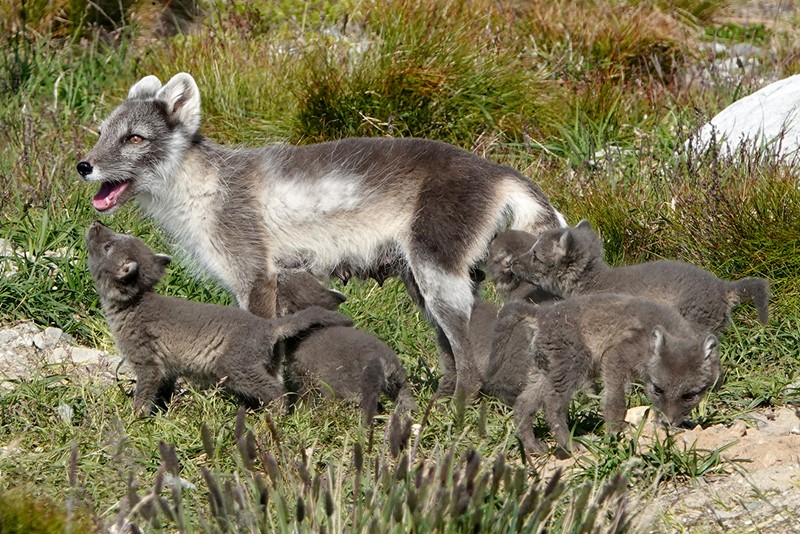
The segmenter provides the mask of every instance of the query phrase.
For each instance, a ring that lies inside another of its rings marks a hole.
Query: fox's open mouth
[[[93,198],[92,202],[95,209],[101,212],[106,211],[117,205],[119,198],[129,186],[131,182],[127,181],[122,181],[120,182],[103,182],[98,192]]]

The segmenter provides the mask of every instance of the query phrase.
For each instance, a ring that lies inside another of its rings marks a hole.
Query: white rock
[[[33,344],[38,348],[42,350],[49,350],[56,346],[60,340],[63,332],[59,329],[54,327],[47,327],[44,331],[40,332],[33,336]]]
[[[706,150],[714,138],[719,143],[722,155],[734,155],[745,141],[749,149],[766,149],[780,158],[792,159],[798,156],[800,149],[800,75],[795,75],[770,84],[754,93],[735,102],[716,115],[693,136],[692,143],[695,149]]]
[[[106,355],[101,351],[85,347],[73,347],[71,351],[72,361],[77,364],[84,364],[97,363]]]

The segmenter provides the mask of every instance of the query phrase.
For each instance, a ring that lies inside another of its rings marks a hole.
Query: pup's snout
[[[93,172],[93,167],[88,161],[82,161],[77,164],[77,170],[80,175],[84,178]]]

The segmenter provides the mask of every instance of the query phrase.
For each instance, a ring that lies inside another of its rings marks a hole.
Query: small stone
[[[56,408],[56,411],[58,415],[64,422],[69,423],[71,422],[74,416],[74,412],[72,408],[68,405],[64,403],[60,403]]]
[[[40,332],[33,336],[33,343],[39,350],[49,350],[56,346],[60,340],[63,333],[62,330],[54,327],[47,327],[44,331]]]
[[[77,364],[82,364],[97,363],[104,355],[101,351],[94,349],[83,347],[73,347],[71,351],[72,361]]]
[[[741,420],[736,420],[731,426],[731,431],[737,435],[743,437],[747,435],[747,426],[745,422]]]
[[[56,347],[53,351],[50,356],[50,363],[62,363],[68,361],[69,355],[68,350],[62,347]]]

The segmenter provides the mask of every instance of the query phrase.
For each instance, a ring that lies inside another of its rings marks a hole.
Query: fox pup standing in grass
[[[719,379],[720,367],[716,336],[699,334],[673,309],[653,301],[627,295],[604,293],[574,297],[540,306],[519,301],[506,305],[499,313],[484,391],[513,406],[518,435],[528,453],[546,452],[546,446],[533,435],[533,418],[540,408],[561,449],[570,450],[570,432],[567,423],[567,410],[574,394],[596,378],[602,378],[604,385],[604,412],[607,432],[621,431],[626,411],[626,389],[631,380],[642,381],[653,404],[670,424],[678,425],[700,401],[704,393]]]
[[[508,226],[537,235],[547,228],[565,226],[565,221],[535,184],[518,172],[445,143],[420,139],[354,138],[305,146],[274,145],[253,149],[223,147],[200,135],[200,92],[192,76],[181,72],[164,85],[154,76],[147,76],[131,87],[127,99],[101,124],[99,140],[76,167],[83,179],[101,184],[92,204],[99,212],[110,212],[134,198],[195,261],[233,294],[239,306],[267,318],[275,317],[278,268],[303,268],[317,276],[372,277],[400,276],[437,331],[441,357],[440,393],[451,394],[457,384],[470,393],[481,386],[467,334],[473,299],[470,271],[485,259],[490,240]]]
[[[380,397],[383,393],[396,403],[398,412],[413,411],[418,409],[406,381],[406,374],[396,353],[375,335],[348,326],[333,326],[316,330],[301,338],[295,338],[286,342],[286,379],[293,391],[301,393],[308,389],[317,389],[325,395],[352,400],[360,400],[364,416],[365,425],[369,425],[376,411]],[[308,273],[283,271],[279,273],[277,301],[279,315],[297,313],[313,304],[335,311],[346,298],[343,294],[328,289],[321,285],[317,279]]]
[[[650,298],[673,307],[701,332],[718,332],[728,325],[732,308],[743,301],[752,300],[756,307],[759,321],[765,325],[768,321],[769,284],[762,278],[746,278],[736,281],[725,281],[696,266],[678,261],[664,260],[613,268],[604,261],[602,242],[586,220],[574,228],[550,229],[537,238],[520,232],[509,232],[498,237],[492,245],[493,256],[505,259],[505,264],[512,277],[540,286],[559,297],[600,292],[616,292]]]
[[[170,261],[169,256],[154,253],[138,238],[114,232],[96,221],[87,231],[88,264],[105,314],[120,351],[133,367],[137,381],[134,397],[134,411],[139,415],[149,414],[155,403],[164,403],[171,397],[177,377],[186,377],[206,382],[222,382],[225,388],[236,394],[249,404],[266,403],[285,393],[280,372],[281,362],[274,357],[273,348],[277,342],[298,335],[316,326],[351,325],[350,319],[340,314],[317,307],[278,319],[267,320],[237,308],[198,303],[186,300],[161,296],[153,291]]]

